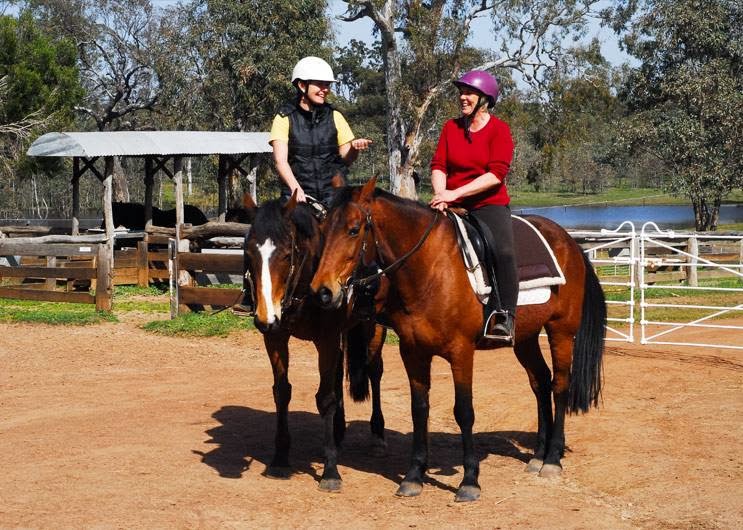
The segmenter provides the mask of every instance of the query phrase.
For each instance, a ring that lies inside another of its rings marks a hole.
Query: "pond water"
[[[569,206],[547,207],[514,207],[513,212],[518,215],[536,214],[546,217],[569,229],[579,228],[584,229],[616,229],[623,221],[630,221],[634,223],[635,229],[639,231],[645,222],[652,221],[661,229],[670,229],[693,228],[694,224],[694,215],[692,206],[673,205],[623,206],[611,205],[613,206]],[[730,204],[721,206],[719,224],[743,222],[743,204]]]

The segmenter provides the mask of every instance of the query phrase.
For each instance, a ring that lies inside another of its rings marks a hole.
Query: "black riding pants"
[[[497,205],[487,205],[469,212],[470,214],[489,227],[493,235],[494,243],[492,250],[494,265],[502,309],[506,310],[515,316],[518,296],[518,275],[515,254],[513,231],[510,207]]]

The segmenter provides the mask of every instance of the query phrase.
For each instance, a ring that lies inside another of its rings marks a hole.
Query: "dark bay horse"
[[[473,445],[474,411],[472,401],[473,356],[476,349],[494,348],[499,345],[482,343],[483,310],[468,281],[453,225],[446,217],[419,203],[400,198],[377,189],[374,178],[362,187],[347,188],[339,194],[326,222],[324,251],[311,286],[325,307],[336,308],[346,296],[347,287],[355,282],[359,265],[374,258],[389,281],[385,312],[400,339],[400,351],[410,383],[414,435],[410,467],[397,492],[401,496],[420,495],[428,463],[428,423],[431,361],[434,355],[443,357],[451,364],[455,394],[454,416],[461,430],[464,454],[464,476],[456,495],[456,501],[472,501],[480,497],[479,464]],[[566,412],[586,411],[597,404],[601,385],[601,364],[605,332],[606,308],[603,293],[592,267],[575,241],[559,225],[540,217],[530,217],[531,221],[550,244],[565,275],[566,284],[552,287],[548,302],[518,307],[514,351],[525,370],[537,402],[538,421],[537,446],[526,470],[547,476],[559,474],[565,446],[564,421]],[[541,354],[538,336],[543,327],[547,332],[554,376]]]
[[[144,204],[129,202],[112,202],[112,210],[114,227],[122,226],[131,230],[144,230],[146,222],[145,215],[145,208]],[[176,209],[162,210],[154,206],[152,208],[152,223],[157,226],[168,227],[174,227],[176,222]],[[184,204],[184,224],[200,225],[206,223],[208,220],[201,210],[196,206],[188,204]],[[100,228],[105,228],[105,219]]]
[[[385,330],[370,323],[347,326],[350,322],[344,309],[325,311],[319,308],[309,296],[309,284],[317,265],[322,247],[320,226],[307,203],[297,203],[294,195],[284,206],[279,200],[266,202],[250,215],[254,221],[245,241],[245,261],[246,277],[252,284],[256,326],[263,334],[265,347],[273,370],[274,381],[273,392],[277,414],[277,428],[275,440],[275,454],[267,472],[269,477],[284,478],[288,477],[290,436],[288,426],[288,410],[292,388],[288,378],[289,360],[288,344],[290,335],[313,342],[318,352],[320,383],[316,395],[316,404],[324,425],[324,468],[320,483],[321,490],[336,491],[341,488],[341,479],[337,469],[337,447],[343,438],[345,427],[343,400],[343,358],[341,346],[342,333],[346,332],[346,347],[349,352],[349,375],[351,396],[358,401],[366,400],[371,382],[373,412],[370,421],[374,451],[384,448],[384,420],[381,409],[380,384],[383,369],[381,352],[385,337]]]

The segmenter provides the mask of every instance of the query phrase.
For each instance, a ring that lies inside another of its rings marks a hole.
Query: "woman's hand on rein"
[[[442,211],[448,208],[450,203],[454,202],[457,198],[457,193],[453,190],[444,190],[439,192],[435,193],[429,204],[433,208]]]

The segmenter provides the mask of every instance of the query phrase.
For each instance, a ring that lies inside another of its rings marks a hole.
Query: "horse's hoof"
[[[528,463],[525,469],[526,472],[531,473],[539,473],[544,464],[542,459],[532,458]]]
[[[324,492],[332,493],[336,493],[341,492],[342,480],[337,478],[332,478],[328,479],[321,479],[319,485],[319,489]]]
[[[407,482],[403,481],[394,495],[401,497],[414,497],[420,495],[424,486],[420,483],[416,482]]]
[[[385,440],[381,438],[373,437],[371,443],[370,450],[370,454],[375,457],[381,457],[386,456],[387,452],[387,444]]]
[[[292,476],[292,471],[290,467],[276,466],[269,466],[265,471],[264,475],[268,478],[279,480],[287,480]]]
[[[539,472],[539,477],[544,478],[555,478],[560,476],[562,472],[562,468],[560,465],[550,464],[544,464]]]
[[[458,490],[455,497],[455,502],[470,502],[478,500],[480,498],[481,490],[479,486],[469,485],[461,486]]]

